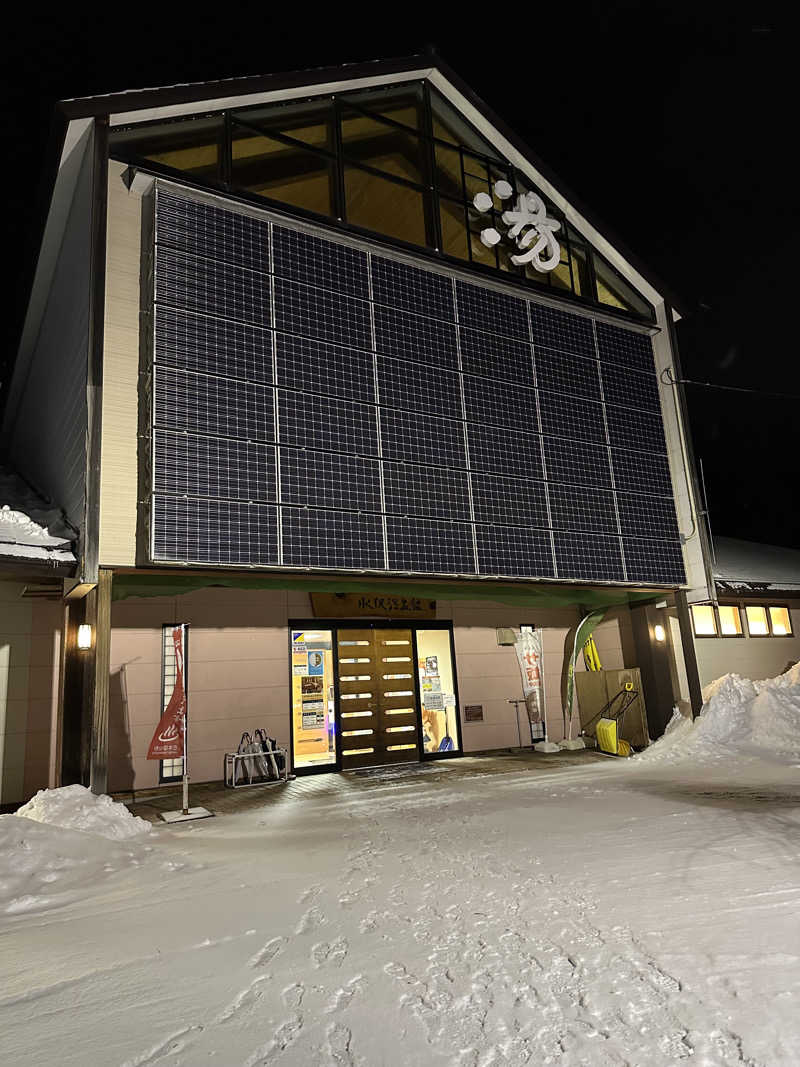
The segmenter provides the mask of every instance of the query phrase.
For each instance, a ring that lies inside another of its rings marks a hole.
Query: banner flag
[[[522,684],[532,741],[544,740],[546,736],[543,689],[542,636],[541,630],[523,631],[516,642],[515,647],[522,678]]]
[[[572,653],[568,663],[567,680],[566,705],[564,709],[564,734],[565,738],[571,739],[571,734],[574,698],[574,675],[578,656],[581,650],[591,636],[594,629],[603,619],[606,613],[606,607],[589,613],[581,620],[576,629]]]
[[[175,658],[176,676],[172,694],[151,740],[146,759],[160,759],[180,758],[184,756],[184,740],[186,717],[186,695],[184,681],[183,642],[183,626],[176,626],[172,630]]]

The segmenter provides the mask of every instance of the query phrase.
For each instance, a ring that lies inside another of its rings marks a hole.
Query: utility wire
[[[754,395],[761,397],[800,401],[800,394],[794,394],[763,391],[747,387],[739,387],[709,382],[702,382],[684,378],[676,379],[672,377],[671,369],[667,368],[662,374],[662,379],[665,383],[673,385],[679,384],[728,391],[732,391]]]

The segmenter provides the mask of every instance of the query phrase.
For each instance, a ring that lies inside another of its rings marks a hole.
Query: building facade
[[[592,607],[606,612],[595,634],[605,667],[641,667],[652,736],[658,735],[677,699],[699,699],[687,602],[708,600],[708,577],[679,388],[672,302],[665,288],[606,235],[523,144],[435,57],[64,102],[59,164],[22,343],[6,402],[3,444],[11,463],[63,510],[80,533],[78,573],[67,585],[67,633],[81,621],[93,627],[93,647],[63,664],[62,730],[79,735],[77,762],[61,768],[63,780],[89,779],[96,789],[135,790],[173,780],[182,768],[145,758],[174,673],[168,628],[185,623],[192,777],[221,778],[223,756],[246,730],[262,727],[290,750],[295,771],[335,770],[531,743],[510,702],[521,693],[517,659],[497,631],[530,626],[543,630],[547,731],[561,737],[565,647],[578,620]]]

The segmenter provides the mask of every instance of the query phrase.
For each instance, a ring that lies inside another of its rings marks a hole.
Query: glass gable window
[[[111,156],[117,160],[187,174],[193,181],[304,213],[466,263],[479,270],[500,271],[520,282],[653,320],[653,309],[566,221],[562,212],[501,156],[486,139],[426,81],[297,101],[235,109],[217,114],[121,128],[111,134]],[[543,272],[511,261],[521,250],[507,236],[502,214],[514,206],[519,192],[537,192],[550,218],[556,220],[560,259],[554,269]],[[502,237],[494,245],[481,235],[492,228]],[[497,182],[507,185],[502,198],[497,195]]]

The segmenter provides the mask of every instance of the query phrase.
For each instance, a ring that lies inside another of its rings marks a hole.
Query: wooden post
[[[675,590],[675,599],[689,690],[693,719],[698,716],[703,705],[702,691],[695,648],[692,621],[687,600],[686,593],[682,590]]]
[[[108,780],[108,744],[110,664],[111,612],[112,571],[101,569],[98,574],[98,583],[87,599],[87,620],[93,628],[93,646],[90,654],[91,660],[87,665],[85,696],[90,700],[91,730],[89,769],[89,786],[93,793],[100,794],[107,792]]]

